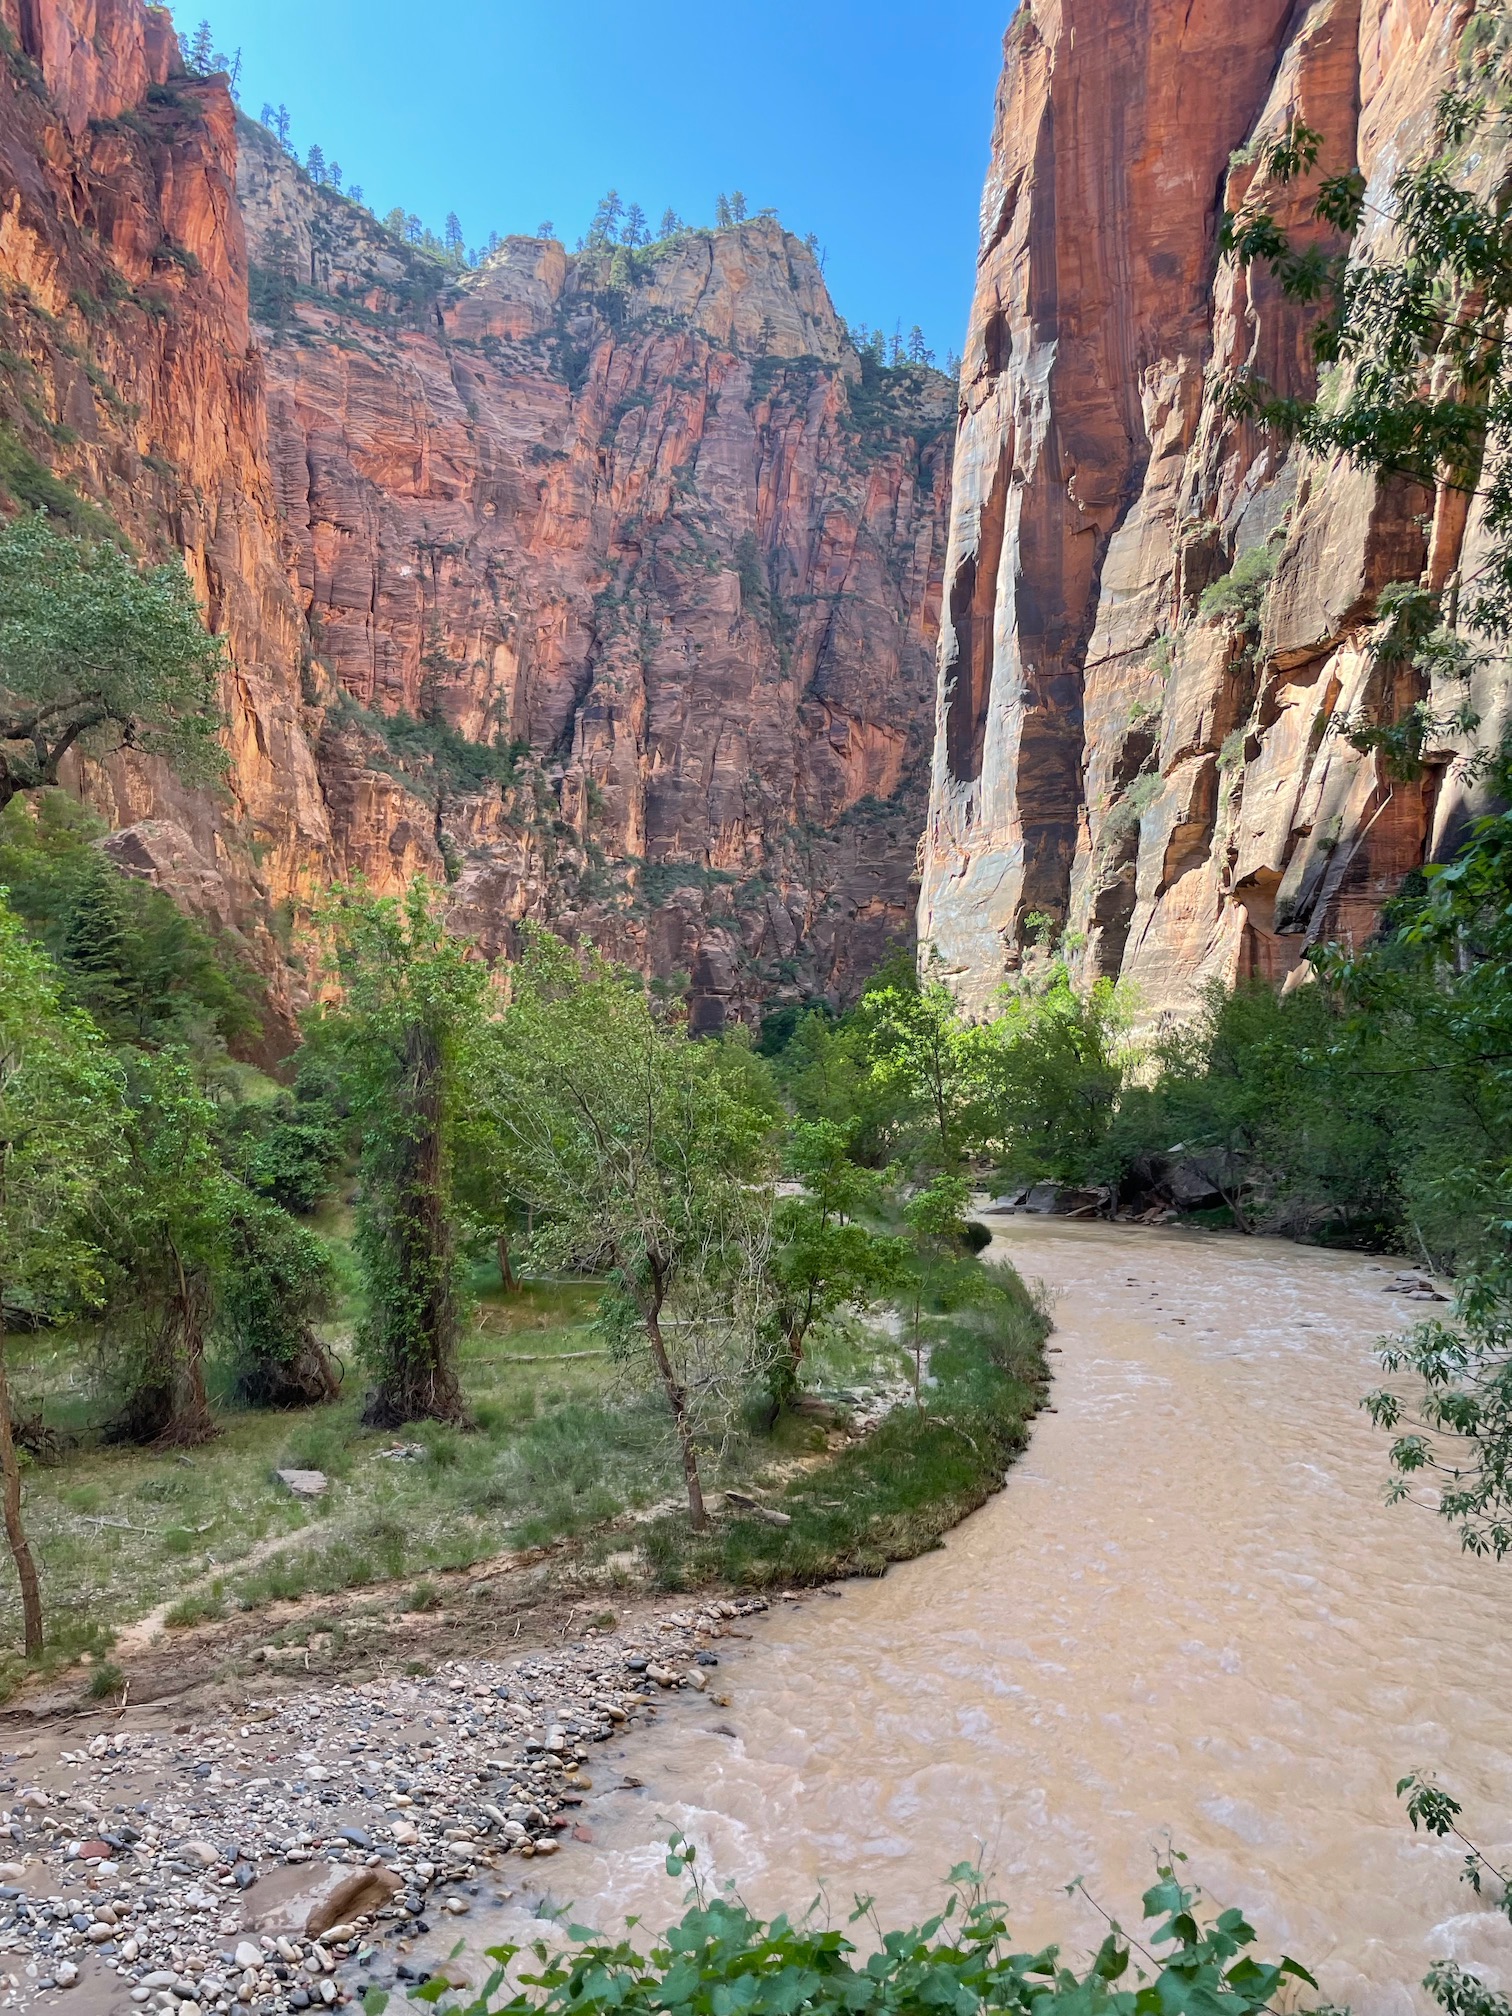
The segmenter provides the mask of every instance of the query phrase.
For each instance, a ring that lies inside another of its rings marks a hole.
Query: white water
[[[999,1241],[1022,1270],[1058,1291],[1054,1403],[1002,1493],[935,1554],[831,1599],[781,1607],[719,1671],[733,1705],[700,1704],[666,1733],[634,1738],[622,1758],[647,1789],[592,1801],[593,1846],[571,1846],[551,1867],[552,1894],[606,1930],[634,1911],[666,1923],[682,1897],[661,1866],[671,1825],[695,1838],[714,1879],[732,1878],[757,1909],[803,1909],[823,1882],[837,1915],[858,1890],[875,1894],[885,1921],[916,1922],[956,1861],[980,1856],[1024,1941],[1095,1947],[1102,1927],[1062,1886],[1076,1876],[1128,1923],[1167,1833],[1211,1898],[1245,1906],[1269,1949],[1284,1948],[1319,1972],[1325,1992],[1368,2016],[1422,2006],[1416,1984],[1433,1957],[1453,1956],[1512,1986],[1512,1930],[1458,1882],[1458,1851],[1410,1832],[1393,1786],[1410,1768],[1438,1769],[1486,1847],[1512,1848],[1512,1569],[1465,1557],[1448,1527],[1423,1510],[1385,1507],[1386,1452],[1357,1404],[1374,1377],[1371,1340],[1419,1311],[1381,1292],[1388,1275],[1365,1262],[1268,1241],[1014,1220]]]

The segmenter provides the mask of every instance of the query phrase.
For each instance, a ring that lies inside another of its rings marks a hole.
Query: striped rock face
[[[1256,0],[1024,0],[1010,28],[982,219],[975,306],[963,366],[920,935],[973,1008],[1056,937],[1084,975],[1127,978],[1144,1017],[1188,1008],[1206,978],[1287,977],[1319,937],[1361,937],[1405,872],[1451,841],[1465,809],[1446,759],[1405,787],[1325,730],[1334,715],[1390,710],[1417,696],[1370,687],[1361,644],[1384,584],[1469,563],[1479,531],[1432,494],[1309,461],[1222,409],[1224,381],[1246,366],[1288,396],[1315,389],[1305,317],[1261,271],[1243,275],[1217,256],[1221,213],[1245,199],[1260,144],[1296,116],[1325,135],[1324,171],[1360,166],[1379,207],[1395,173],[1425,142],[1434,101],[1452,77],[1470,0]],[[1245,588],[1253,614],[1240,625],[1207,595],[1224,576]],[[1310,197],[1301,190],[1278,213],[1305,240]],[[1504,666],[1485,672],[1484,712],[1506,691]]]

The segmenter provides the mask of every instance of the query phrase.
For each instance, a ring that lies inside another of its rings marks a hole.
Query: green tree
[[[512,1190],[536,1211],[535,1251],[557,1263],[611,1276],[602,1319],[626,1347],[638,1336],[667,1403],[675,1430],[694,1531],[708,1525],[697,1452],[711,1414],[727,1416],[731,1384],[747,1371],[758,1333],[771,1207],[770,1109],[741,1091],[742,1080],[725,1070],[718,1045],[693,1042],[658,1021],[641,981],[539,935],[512,975],[514,999],[494,1055],[489,1109],[507,1147]]]
[[[882,1210],[886,1176],[859,1166],[849,1156],[849,1130],[833,1121],[798,1122],[793,1125],[784,1156],[785,1173],[803,1186],[799,1194],[780,1197],[775,1210],[770,1263],[773,1325],[783,1346],[773,1369],[777,1401],[786,1401],[798,1387],[806,1343],[815,1326],[848,1304],[865,1304],[889,1294],[901,1279],[903,1248],[898,1240],[875,1233],[864,1220]]]
[[[98,758],[124,746],[160,755],[189,783],[208,783],[222,773],[227,759],[219,743],[221,643],[206,633],[189,579],[178,562],[144,571],[110,541],[92,544],[54,530],[41,512],[0,525],[0,809],[18,793],[57,783],[60,764],[72,748]]]
[[[967,1126],[973,1147],[993,1155],[1008,1181],[1058,1180],[1078,1183],[1106,1174],[1107,1144],[1122,1093],[1125,1071],[1117,1046],[1124,1024],[1114,984],[1103,980],[1084,993],[1073,988],[1066,966],[1057,961],[1044,981],[1023,985],[1007,996],[1002,1012],[988,1023],[963,1035],[958,1044],[974,1084]]]
[[[167,893],[119,870],[96,843],[106,832],[103,822],[58,789],[19,795],[0,815],[0,883],[9,887],[11,906],[57,962],[68,998],[89,1011],[110,1041],[157,1046],[179,1042],[201,1053],[260,1034],[259,983],[230,936],[214,936],[185,915]]]
[[[326,179],[327,170],[323,150],[317,142],[309,148],[306,159],[306,171],[310,179],[317,184],[323,184]]]
[[[338,892],[325,916],[342,1000],[318,1014],[310,1029],[333,1064],[359,1139],[360,1194],[356,1245],[367,1289],[358,1345],[375,1379],[363,1416],[372,1425],[391,1427],[416,1419],[463,1420],[465,1408],[457,1366],[460,1319],[457,1241],[457,1154],[462,1119],[475,1095],[472,1081],[492,999],[490,972],[466,943],[448,936],[434,891],[418,877],[403,899],[377,899],[360,889]]]
[[[127,1113],[125,1166],[102,1205],[101,1243],[110,1257],[110,1284],[100,1332],[101,1372],[119,1400],[111,1432],[124,1439],[180,1448],[207,1442],[217,1434],[208,1396],[206,1357],[213,1321],[218,1276],[224,1264],[227,1220],[240,1189],[226,1174],[217,1147],[217,1115],[186,1054],[171,1050],[158,1054],[126,1052]]]
[[[1512,809],[1480,817],[1456,859],[1425,870],[1426,894],[1415,906],[1401,906],[1406,938],[1433,975],[1432,993],[1413,999],[1405,1082],[1459,1077],[1474,1125],[1460,1130],[1465,1146],[1435,1170],[1434,1185],[1459,1214],[1474,1215],[1483,1230],[1465,1257],[1452,1322],[1428,1321],[1382,1347],[1385,1369],[1416,1374],[1419,1395],[1414,1406],[1390,1389],[1369,1395],[1366,1404],[1377,1423],[1393,1431],[1392,1462],[1399,1475],[1394,1497],[1406,1497],[1415,1483],[1434,1483],[1438,1512],[1457,1526],[1466,1549],[1500,1558],[1512,1551]],[[1380,1014],[1381,954],[1336,978]],[[1493,779],[1504,807],[1512,805],[1511,746],[1498,756]]]
[[[716,228],[727,228],[735,221],[729,198],[724,192],[720,192],[716,199]]]
[[[620,219],[624,212],[624,205],[617,191],[611,188],[597,205],[590,226],[587,239],[588,248],[593,249],[618,242]]]
[[[22,1478],[14,1440],[5,1348],[8,1306],[40,1312],[97,1301],[103,1286],[101,1256],[89,1233],[89,1210],[102,1188],[111,1186],[119,1162],[120,1074],[86,1015],[65,1005],[58,979],[45,954],[31,942],[0,891],[0,1474],[6,1535],[20,1584],[27,1656],[43,1650],[43,1616],[39,1580],[22,1521]]]
[[[939,1173],[905,1205],[904,1216],[913,1239],[913,1260],[901,1276],[909,1298],[910,1333],[916,1405],[922,1407],[923,1367],[923,1312],[925,1299],[942,1269],[965,1252],[967,1233],[965,1215],[971,1195],[966,1180],[952,1173]]]
[[[1282,399],[1253,375],[1241,373],[1228,392],[1232,409],[1286,432],[1322,458],[1340,454],[1383,476],[1403,476],[1435,491],[1461,525],[1476,507],[1488,538],[1488,551],[1471,581],[1435,592],[1435,602],[1454,628],[1463,618],[1487,637],[1512,635],[1512,387],[1505,366],[1512,269],[1502,186],[1479,194],[1486,131],[1512,100],[1502,0],[1479,0],[1462,45],[1460,79],[1438,102],[1432,146],[1395,176],[1389,198],[1390,236],[1358,246],[1350,243],[1366,212],[1366,182],[1354,169],[1317,178],[1313,227],[1301,246],[1275,223],[1274,193],[1317,175],[1324,136],[1296,120],[1265,149],[1244,207],[1224,220],[1222,246],[1239,264],[1265,263],[1293,299],[1321,306],[1312,349],[1334,378],[1326,398]]]
[[[227,1345],[241,1398],[255,1406],[290,1407],[335,1399],[341,1386],[337,1370],[316,1326],[335,1306],[335,1272],[330,1248],[309,1229],[300,1225],[270,1201],[244,1193],[230,1198],[225,1223],[224,1254],[217,1282],[215,1329]]]
[[[342,1160],[347,1117],[333,1065],[316,1044],[307,1043],[299,1054],[295,1087],[267,1100],[233,1105],[225,1120],[227,1162],[251,1191],[299,1217],[312,1214],[328,1193]]]
[[[856,1016],[866,1036],[873,1085],[919,1118],[925,1132],[926,1156],[942,1169],[954,1168],[965,1146],[969,1113],[976,1090],[972,1042],[954,995],[940,980],[931,978],[922,987],[895,982],[867,989]]]

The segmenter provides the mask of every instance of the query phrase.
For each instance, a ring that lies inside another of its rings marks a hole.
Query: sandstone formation
[[[244,239],[235,194],[235,116],[223,84],[184,79],[168,15],[132,0],[0,0],[0,479],[14,503],[67,508],[68,493],[48,481],[54,470],[79,498],[105,507],[143,552],[181,551],[216,629],[227,635],[233,667],[224,697],[233,770],[225,795],[185,793],[160,766],[138,759],[88,767],[80,784],[117,828],[151,822],[138,853],[152,856],[159,821],[174,834],[166,855],[192,862],[201,893],[216,883],[274,985],[275,1004],[288,1006],[287,978],[268,924],[276,906],[327,873],[332,858],[328,820],[298,683],[303,623],[287,579],[267,457],[262,363],[248,320]],[[220,893],[196,907],[222,909]]]
[[[1306,317],[1261,270],[1243,274],[1217,256],[1220,217],[1248,194],[1261,144],[1297,116],[1326,136],[1325,170],[1360,166],[1378,216],[1395,173],[1426,143],[1435,99],[1452,78],[1469,0],[1059,0],[1024,0],[1009,31],[981,229],[976,295],[962,373],[931,804],[919,933],[973,1009],[1056,935],[1084,977],[1122,976],[1145,1018],[1189,1009],[1205,978],[1289,977],[1319,939],[1361,939],[1406,872],[1453,842],[1465,788],[1446,747],[1418,781],[1403,784],[1329,728],[1348,715],[1390,720],[1420,695],[1408,676],[1383,692],[1363,651],[1382,586],[1472,566],[1477,529],[1443,497],[1310,461],[1224,409],[1224,384],[1245,366],[1286,395],[1314,390]],[[1282,222],[1313,231],[1304,189],[1280,203]],[[1500,665],[1482,679],[1489,711],[1507,685]]]
[[[937,374],[859,359],[806,248],[769,218],[648,248],[569,256],[558,243],[514,238],[478,272],[460,273],[393,238],[357,205],[307,179],[262,129],[237,118],[223,81],[184,75],[166,14],[134,0],[0,0],[0,479],[15,502],[41,501],[49,470],[113,516],[145,552],[178,547],[230,647],[228,791],[196,796],[137,760],[87,769],[79,785],[131,838],[111,851],[210,914],[225,908],[292,1004],[300,981],[283,960],[289,919],[331,875],[359,872],[385,891],[419,870],[450,882],[456,920],[497,947],[523,917],[552,922],[689,989],[699,1027],[817,993],[839,998],[912,927],[916,842],[926,803],[937,619],[948,509],[950,388]]]

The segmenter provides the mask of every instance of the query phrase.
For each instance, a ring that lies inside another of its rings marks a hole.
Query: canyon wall
[[[301,998],[287,926],[321,882],[355,872],[387,892],[419,870],[446,884],[455,920],[495,949],[525,917],[586,937],[688,991],[699,1028],[785,1000],[847,997],[877,958],[912,937],[916,846],[927,800],[936,635],[947,523],[952,388],[924,368],[882,369],[855,353],[810,252],[773,219],[571,257],[555,241],[512,239],[478,271],[460,271],[395,238],[333,189],[313,185],[262,128],[237,117],[223,81],[184,75],[166,15],[135,0],[0,0],[0,478],[13,503],[109,513],[145,553],[179,549],[229,650],[227,790],[195,795],[138,758],[84,766],[74,782],[111,820],[115,857],[245,937],[287,1011]]]
[[[298,679],[304,625],[288,577],[267,452],[262,361],[248,319],[244,237],[235,193],[236,117],[223,84],[183,78],[167,13],[126,0],[0,0],[0,483],[12,507],[42,506],[91,530],[103,508],[143,553],[181,552],[215,629],[227,636],[231,668],[223,697],[232,767],[225,792],[185,792],[161,765],[136,756],[84,767],[73,779],[115,826],[123,865],[163,882],[203,917],[242,936],[272,984],[275,1010],[288,1015],[291,979],[272,930],[279,908],[331,868],[331,834]]]
[[[1297,117],[1326,136],[1320,173],[1358,166],[1370,182],[1366,231],[1380,230],[1392,178],[1425,145],[1475,0],[1081,0],[1023,0],[1009,30],[981,223],[976,292],[962,373],[920,940],[973,1009],[1057,943],[1083,978],[1122,977],[1143,1019],[1190,1010],[1205,979],[1289,978],[1320,939],[1362,940],[1405,873],[1451,844],[1464,819],[1464,775],[1445,746],[1409,784],[1329,728],[1346,717],[1392,720],[1421,693],[1408,672],[1385,691],[1364,649],[1385,584],[1472,571],[1479,528],[1443,496],[1311,460],[1225,409],[1224,388],[1246,368],[1289,397],[1315,390],[1307,317],[1259,268],[1243,274],[1217,254],[1220,219],[1247,197],[1262,144]],[[1277,217],[1303,240],[1316,229],[1307,188],[1281,193]],[[1494,717],[1508,684],[1499,663],[1480,675],[1482,711]]]

